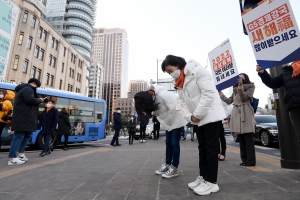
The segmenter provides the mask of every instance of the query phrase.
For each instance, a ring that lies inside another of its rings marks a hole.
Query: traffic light
[[[242,13],[248,9],[254,6],[262,0],[239,0],[240,4],[241,13]],[[248,35],[247,31],[243,22],[242,21],[243,25],[243,30],[245,35]]]

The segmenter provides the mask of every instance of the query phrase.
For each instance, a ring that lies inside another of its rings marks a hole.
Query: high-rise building
[[[116,108],[118,108],[118,106],[121,110],[121,115],[124,116],[129,117],[129,116],[134,114],[134,102],[133,98],[117,98],[116,101]]]
[[[147,81],[141,80],[130,80],[129,84],[129,88],[128,93],[129,91],[130,97],[134,98],[135,94],[141,91],[145,91],[149,89],[149,85]]]
[[[98,99],[102,98],[102,93],[103,75],[103,67],[98,63],[92,63],[90,68],[89,79],[89,90],[88,95],[89,97],[98,98]]]
[[[92,43],[92,33],[95,15],[97,0],[52,0],[48,1],[47,10],[47,14],[46,18],[49,23],[70,42],[79,52],[87,58],[90,59],[91,55]]]
[[[92,62],[95,63],[100,63],[103,67],[104,71],[103,82],[103,92],[102,99],[106,100],[107,106],[107,111],[108,123],[112,121],[112,113],[116,107],[116,98],[127,98],[128,78],[128,47],[127,34],[124,29],[116,28],[108,29],[102,28],[98,28],[93,30],[93,39]]]

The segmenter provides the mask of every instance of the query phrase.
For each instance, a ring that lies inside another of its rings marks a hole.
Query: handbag
[[[11,117],[12,111],[11,109],[7,114],[5,114],[0,118],[4,121],[7,121],[12,120],[12,115]]]

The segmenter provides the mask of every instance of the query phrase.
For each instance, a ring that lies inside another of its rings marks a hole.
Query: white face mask
[[[46,107],[48,107],[48,108],[52,106],[53,105],[48,103],[47,102]]]
[[[131,118],[132,121],[134,118]]]
[[[4,98],[3,97],[3,95],[0,95],[0,99]]]
[[[175,79],[179,78],[181,72],[182,71],[178,69],[174,71],[170,74],[171,77]]]
[[[121,110],[117,110],[118,113],[121,113]]]

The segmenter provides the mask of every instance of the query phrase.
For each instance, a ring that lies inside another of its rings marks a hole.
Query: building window
[[[58,46],[58,42],[57,40],[54,44],[54,48],[56,51]]]
[[[44,55],[44,51],[45,50],[41,49],[39,55],[39,59],[42,60],[43,60]]]
[[[75,65],[76,58],[75,54],[74,57],[73,62]]]
[[[50,80],[50,84],[48,84],[52,87],[53,87],[54,77],[55,76],[51,75]]]
[[[43,31],[42,35],[42,39],[45,43],[46,42],[47,34],[47,32],[45,31]]]
[[[70,84],[68,84],[68,87],[67,91],[70,91]]]
[[[52,37],[51,46],[53,48],[54,48],[55,38]]]
[[[40,80],[41,73],[41,69],[38,69],[35,76],[36,79]]]
[[[59,89],[61,90],[62,88],[62,80],[60,79]]]
[[[46,79],[46,85],[49,85],[50,74],[48,73],[47,72]]]
[[[33,66],[31,72],[31,76],[29,77],[34,78],[35,77],[36,69],[37,68]]]
[[[31,26],[34,30],[36,23],[36,17],[33,17],[31,25]]]
[[[22,71],[23,73],[27,73],[28,65],[29,62],[26,58],[25,60]]]
[[[81,82],[81,74],[77,73],[77,81],[80,82]]]
[[[70,90],[72,93],[73,87],[73,85],[70,85]]]
[[[31,49],[32,41],[33,38],[30,36],[29,35],[29,39],[27,45],[27,49]]]
[[[56,58],[54,56],[52,60],[51,66],[55,68],[56,62]]]
[[[81,61],[82,60],[78,59],[78,66],[80,69],[80,65]]]
[[[74,71],[71,67],[70,69],[69,73],[69,77],[74,78]]]
[[[48,65],[51,65],[52,61],[52,55],[50,53],[49,58]]]
[[[19,56],[16,55],[14,60],[13,69],[16,70],[17,70],[19,61]]]
[[[24,32],[20,32],[18,43],[18,45],[22,45],[24,34]]]
[[[34,57],[38,58],[39,50],[39,46],[36,46],[34,53]]]
[[[64,51],[63,55],[65,58],[66,52],[66,48],[64,46]]]
[[[23,23],[26,23],[27,21],[28,15],[28,11],[25,11],[23,17]]]
[[[41,40],[43,30],[44,29],[40,27],[38,30],[38,38],[40,38]]]
[[[73,53],[71,53],[71,62],[73,62]]]

